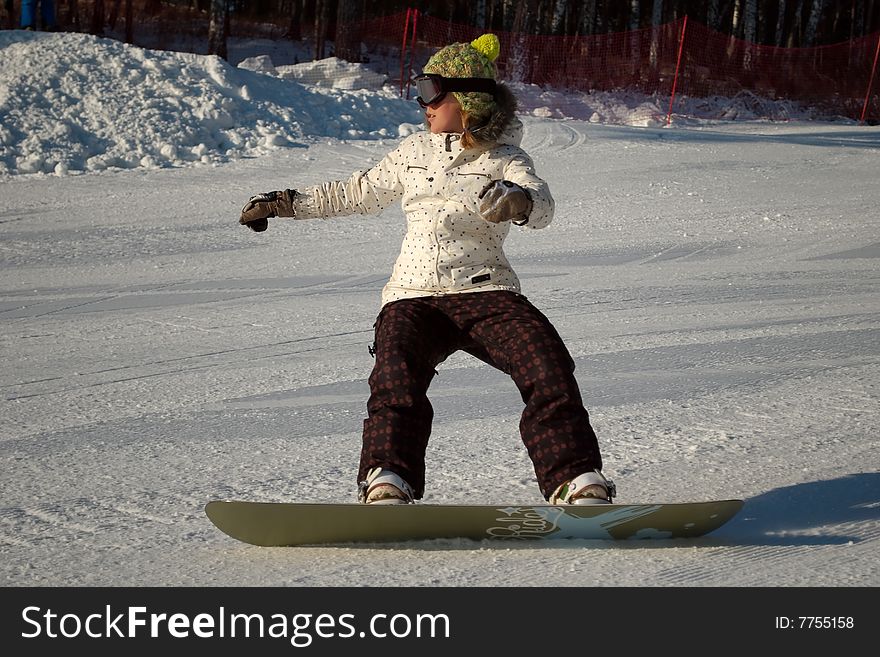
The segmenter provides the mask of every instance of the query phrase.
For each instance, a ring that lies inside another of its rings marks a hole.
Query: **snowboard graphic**
[[[257,546],[285,546],[354,543],[385,543],[418,540],[461,538],[477,540],[632,539],[698,537],[713,531],[731,519],[744,506],[742,499],[688,503],[658,504],[564,505],[395,505],[266,503],[238,501],[211,501],[205,507],[206,514],[214,525],[233,538]]]

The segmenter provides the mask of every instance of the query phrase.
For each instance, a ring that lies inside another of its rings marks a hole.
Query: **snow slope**
[[[0,88],[4,173],[0,180],[0,344],[4,366],[0,372],[0,582],[4,585],[388,585],[877,586],[880,582],[880,466],[877,435],[878,313],[877,282],[880,130],[827,123],[707,123],[662,129],[526,116],[526,145],[557,198],[558,217],[546,231],[512,231],[506,250],[530,297],[555,323],[572,353],[610,474],[624,502],[746,498],[746,508],[729,524],[702,540],[622,543],[576,541],[552,546],[442,541],[374,548],[258,549],[234,542],[212,528],[201,509],[213,497],[282,501],[351,501],[366,399],[372,322],[403,231],[402,212],[315,222],[276,221],[261,235],[237,225],[239,208],[251,193],[337,179],[377,161],[419,118],[412,106],[385,93],[316,88],[229,67],[212,58],[118,48],[112,60],[96,57],[92,37],[0,33]],[[541,501],[518,431],[519,395],[503,375],[460,353],[443,364],[431,390],[436,415],[425,503]],[[113,67],[124,77],[178,88],[179,108],[212,99],[218,76],[260,91],[264,106],[228,94],[226,129],[255,145],[230,151],[199,132],[210,120],[189,111],[160,111],[161,120],[136,120],[102,85]],[[28,47],[36,37],[56,39],[67,65],[43,64],[45,79],[26,81]],[[88,167],[101,128],[106,141],[155,159]],[[88,106],[102,121],[60,136],[52,131]],[[271,122],[276,132],[297,122],[282,142],[260,147],[256,135]],[[87,103],[64,91],[66,71],[79,71]],[[177,148],[178,157],[160,160],[160,142]],[[334,124],[355,126],[357,139],[344,138]],[[51,103],[41,101],[37,88],[59,90]],[[200,143],[206,146],[200,157],[179,156]],[[21,161],[43,160],[32,174]]]

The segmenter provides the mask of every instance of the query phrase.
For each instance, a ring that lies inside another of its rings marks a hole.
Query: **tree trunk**
[[[508,32],[512,31],[517,12],[519,6],[515,0],[502,0],[502,30]]]
[[[721,31],[721,23],[720,0],[709,0],[707,8],[707,24],[712,30]]]
[[[757,0],[744,0],[745,3],[743,17],[743,39],[753,44],[757,42]]]
[[[594,33],[596,29],[597,5],[596,0],[587,0],[583,3],[579,31],[579,35],[590,35]]]
[[[323,22],[324,6],[330,0],[316,0],[315,5],[314,32],[314,60],[319,60],[324,58],[325,44],[325,26]]]
[[[745,0],[743,20],[744,27],[743,34],[745,45],[743,55],[743,67],[745,71],[751,72],[753,67],[753,61],[755,44],[757,40],[757,0]]]
[[[133,0],[125,0],[125,39],[127,43],[131,44],[134,42],[133,33]]]
[[[529,57],[530,53],[527,36],[533,33],[537,14],[534,0],[525,0],[517,5],[516,14],[513,22],[512,31],[516,33],[509,59],[510,70],[508,76],[512,82],[531,82],[531,62]]]
[[[826,0],[813,0],[812,7],[810,12],[805,34],[803,45],[805,47],[811,47],[815,44],[820,20],[826,4]]]
[[[561,35],[565,33],[565,20],[568,9],[568,0],[556,0],[553,13],[551,18],[550,33],[556,35]]]
[[[782,48],[784,41],[785,30],[784,32],[785,21],[786,0],[779,0],[778,12],[774,45]]]
[[[116,23],[118,18],[120,7],[122,0],[114,0],[111,7],[110,12],[108,19],[108,24],[111,30],[115,30]]]
[[[330,18],[332,14],[332,0],[316,0],[315,13],[315,59],[319,60],[327,57],[326,50],[326,42],[329,26]]]
[[[77,0],[68,0],[68,28],[74,31],[80,31],[81,23],[79,13],[79,9]]]
[[[303,16],[302,7],[302,0],[293,0],[290,5],[289,14],[290,18],[288,23],[287,38],[298,42],[302,37],[302,32],[301,25]]]
[[[803,0],[797,0],[795,14],[788,36],[787,43],[787,47],[791,48],[801,44],[801,40],[800,36],[801,32],[803,6]]]
[[[361,17],[358,9],[362,6],[360,0],[338,0],[335,43],[335,55],[350,62],[361,62]]]
[[[663,12],[663,0],[653,0],[652,15],[651,19],[652,31],[650,54],[650,64],[652,71],[656,71],[658,66],[659,46],[660,26],[662,22]]]
[[[473,4],[473,14],[472,12],[474,26],[481,30],[487,30],[488,27],[487,0],[477,0]]]
[[[741,36],[742,16],[742,4],[743,0],[734,0],[733,12],[731,20],[731,25],[730,36],[735,37]]]
[[[90,32],[95,35],[100,36],[104,36],[104,26],[105,12],[103,0],[94,0],[93,10],[91,19]]]
[[[631,32],[640,28],[640,0],[630,0],[630,14],[628,28]]]
[[[208,40],[208,53],[211,55],[216,55],[224,59],[228,57],[226,37],[226,27],[228,12],[228,0],[211,0],[210,9],[209,29]]]
[[[756,39],[755,43],[762,44],[769,44],[771,37],[771,28],[767,19],[766,13],[767,3],[758,1],[756,9]]]
[[[837,42],[843,40],[838,38],[838,31],[840,28],[842,15],[846,12],[839,0],[833,4],[833,17],[830,30],[826,35],[826,38],[822,40],[826,42]]]
[[[854,39],[862,34],[862,29],[861,22],[862,14],[859,10],[857,0],[852,0],[851,13],[851,19],[850,40]]]
[[[630,73],[634,81],[639,79],[640,70],[642,66],[639,37],[634,32],[640,28],[640,16],[641,4],[640,0],[630,0],[630,12],[628,24],[628,30],[631,32],[627,36],[630,42],[629,53],[630,51]]]

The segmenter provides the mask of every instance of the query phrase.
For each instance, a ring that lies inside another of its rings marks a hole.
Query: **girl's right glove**
[[[240,224],[245,225],[257,232],[262,232],[268,228],[268,218],[283,217],[296,217],[294,201],[298,193],[294,190],[288,189],[283,191],[274,191],[252,196],[241,210]]]
[[[478,195],[481,202],[479,209],[481,216],[486,220],[493,223],[498,223],[509,220],[519,225],[527,224],[533,205],[531,198],[527,191],[515,183],[505,180],[494,180],[487,184]]]

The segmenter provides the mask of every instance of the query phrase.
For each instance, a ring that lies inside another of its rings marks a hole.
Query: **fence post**
[[[671,115],[675,97],[683,49],[684,40],[686,31],[688,16],[685,14],[681,33],[676,66],[671,94],[670,102],[667,115],[666,125],[668,126],[671,122]]]
[[[880,57],[880,34],[878,34],[878,41],[872,68],[868,83],[866,95],[860,119],[860,124],[864,124],[865,117],[870,97],[873,81],[875,76],[878,63],[878,57]]]
[[[400,54],[400,97],[403,97],[404,93],[404,87],[405,79],[409,78],[404,76],[405,65],[406,47],[409,28],[411,15],[413,9],[407,8],[404,28],[403,39]]]

